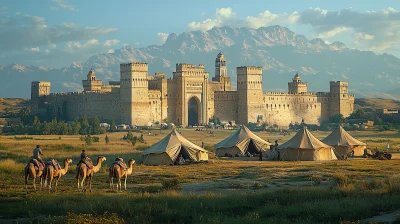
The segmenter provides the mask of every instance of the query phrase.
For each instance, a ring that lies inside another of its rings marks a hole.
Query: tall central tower
[[[226,60],[221,51],[217,56],[215,60],[215,76],[212,81],[223,82],[223,79],[227,77],[227,73]]]
[[[121,123],[132,125],[145,125],[150,119],[150,113],[149,115],[150,108],[148,92],[148,63],[132,62],[134,63],[120,64],[121,79],[120,77],[120,111]]]
[[[263,106],[262,99],[263,95],[262,88],[262,67],[254,66],[244,66],[240,67],[237,67],[237,78],[238,110],[238,124],[247,124],[250,122],[257,122],[258,117],[263,115]]]

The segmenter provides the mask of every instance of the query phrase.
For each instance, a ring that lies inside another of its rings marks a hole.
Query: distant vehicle
[[[106,123],[100,123],[100,127],[107,129],[109,129],[110,128],[110,124]]]
[[[125,130],[130,126],[123,124],[119,124],[121,125],[117,125],[117,129],[120,130]]]

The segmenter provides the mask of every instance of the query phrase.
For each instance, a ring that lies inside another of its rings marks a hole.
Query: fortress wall
[[[161,123],[162,123],[162,108],[161,95],[161,91],[157,90],[149,90],[149,97],[150,103],[149,101],[150,107],[150,120],[151,122],[155,122],[157,121]]]
[[[167,82],[168,100],[167,117],[170,123],[171,122],[177,124],[177,121],[176,110],[178,98],[177,97],[177,86],[175,81],[170,79]]]
[[[319,102],[317,94],[299,94],[267,93],[264,97],[265,106],[264,104],[265,112],[264,120],[270,124],[275,124],[286,127],[291,123],[300,123],[304,118],[304,122],[310,124],[319,124],[321,120],[322,104]]]
[[[76,117],[81,117],[85,114],[90,119],[96,116],[98,117],[100,121],[109,121],[114,118],[118,123],[120,105],[119,100],[119,94],[113,93],[69,93],[65,94],[52,94],[46,97],[48,104],[53,107],[54,114],[66,112],[67,120],[72,120]]]
[[[216,111],[215,113],[215,92],[218,91],[224,91],[224,83],[214,82],[209,81],[208,84],[207,92],[208,108],[208,116],[207,120],[211,118],[215,115]]]
[[[215,116],[220,118],[221,121],[228,121],[237,120],[238,103],[237,102],[237,92],[235,91],[216,91],[214,95],[214,108]]]

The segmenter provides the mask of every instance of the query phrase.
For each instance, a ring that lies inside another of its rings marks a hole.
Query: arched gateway
[[[201,105],[200,100],[196,97],[191,97],[188,102],[188,125],[197,125],[201,123],[200,121],[201,119]]]

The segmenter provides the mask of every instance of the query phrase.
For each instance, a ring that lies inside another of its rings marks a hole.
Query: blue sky
[[[341,41],[350,47],[365,50],[372,50],[379,53],[388,52],[400,57],[399,45],[400,33],[400,1],[390,1],[386,0],[374,1],[361,0],[347,1],[341,0],[329,1],[268,1],[264,0],[244,1],[211,0],[195,1],[183,1],[179,0],[163,1],[158,0],[150,1],[132,1],[124,0],[116,1],[94,0],[1,0],[0,5],[0,43],[0,56],[1,64],[14,63],[40,65],[51,67],[58,67],[67,66],[74,61],[81,61],[86,59],[91,55],[108,51],[125,46],[142,47],[154,44],[162,44],[168,34],[186,32],[197,29],[206,30],[214,26],[249,26],[253,28],[277,24],[285,26],[299,34],[305,35],[309,38],[320,37],[328,42]]]

